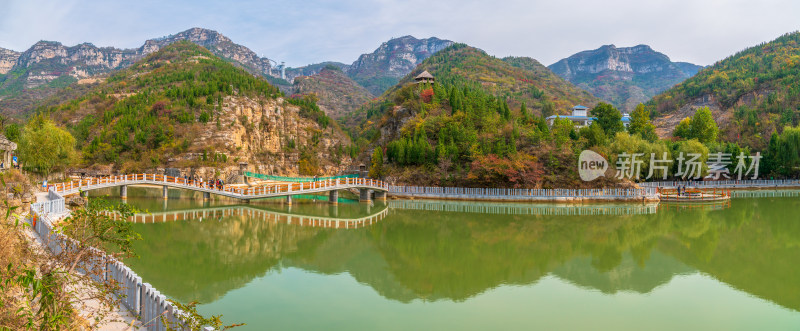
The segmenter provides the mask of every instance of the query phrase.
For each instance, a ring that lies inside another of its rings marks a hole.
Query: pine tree
[[[384,173],[383,166],[383,155],[382,148],[379,146],[374,149],[372,156],[371,165],[369,172],[369,176],[372,178],[382,178]]]

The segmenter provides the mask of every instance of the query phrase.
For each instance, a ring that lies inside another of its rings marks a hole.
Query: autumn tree
[[[67,131],[58,127],[48,118],[41,114],[32,117],[22,131],[18,148],[20,162],[43,175],[47,178],[51,172],[62,169],[74,161],[76,157],[75,146],[75,138]]]

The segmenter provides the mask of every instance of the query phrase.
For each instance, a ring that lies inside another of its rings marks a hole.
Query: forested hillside
[[[702,70],[695,76],[655,97],[647,104],[657,118],[654,122],[658,126],[660,136],[666,136],[684,118],[691,116],[696,108],[706,106],[710,108],[723,129],[722,138],[729,141],[736,141],[760,150],[766,147],[772,133],[781,131],[784,126],[797,125],[800,116],[800,33],[794,32],[780,37],[772,41],[749,48],[716,63],[712,66]]]
[[[381,167],[372,174],[386,176],[398,182],[419,184],[503,187],[582,187],[586,185],[602,185],[603,180],[589,184],[579,182],[576,171],[576,151],[586,146],[586,140],[581,138],[570,122],[560,121],[551,131],[541,114],[567,113],[570,106],[579,103],[592,105],[598,100],[551,73],[532,59],[508,59],[521,67],[490,56],[480,50],[458,43],[429,58],[380,99],[362,108],[364,119],[356,134],[373,145],[373,164]],[[437,83],[414,84],[413,78],[424,70],[430,71]],[[377,159],[383,159],[383,152],[386,157],[386,167]],[[525,66],[544,70],[528,71]]]
[[[312,95],[318,99],[317,103],[324,112],[334,119],[338,119],[345,115],[350,113],[372,99],[373,95],[367,90],[351,79],[338,67],[333,65],[328,65],[322,69],[316,74],[309,76],[301,76],[296,78],[293,87],[293,93],[303,95]]]
[[[284,99],[282,93],[266,81],[236,67],[199,46],[188,42],[176,42],[111,77],[87,93],[71,101],[46,109],[58,122],[66,124],[74,134],[87,164],[115,164],[121,169],[134,170],[167,165],[178,166],[201,166],[205,165],[232,166],[237,162],[246,161],[275,173],[295,174],[301,173],[335,172],[343,159],[347,139],[313,101]]]

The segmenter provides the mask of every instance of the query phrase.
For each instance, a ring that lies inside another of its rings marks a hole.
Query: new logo
[[[608,162],[602,155],[590,150],[583,150],[579,157],[579,176],[584,181],[591,181],[605,175],[605,173],[608,168]]]

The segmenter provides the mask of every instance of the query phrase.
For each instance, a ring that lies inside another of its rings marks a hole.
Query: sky
[[[58,41],[68,46],[88,42],[100,47],[137,48],[146,40],[177,33],[195,27],[212,29],[266,57],[296,67],[324,61],[353,62],[363,53],[372,53],[383,41],[409,34],[418,38],[436,37],[469,44],[495,56],[530,56],[547,65],[578,52],[609,44],[624,47],[646,44],[667,55],[673,60],[708,65],[744,49],[800,29],[800,0],[603,0],[495,0],[491,1],[411,0],[393,1],[387,0],[203,1],[140,0],[136,1],[26,0],[0,0],[0,47],[22,52],[39,40]]]

